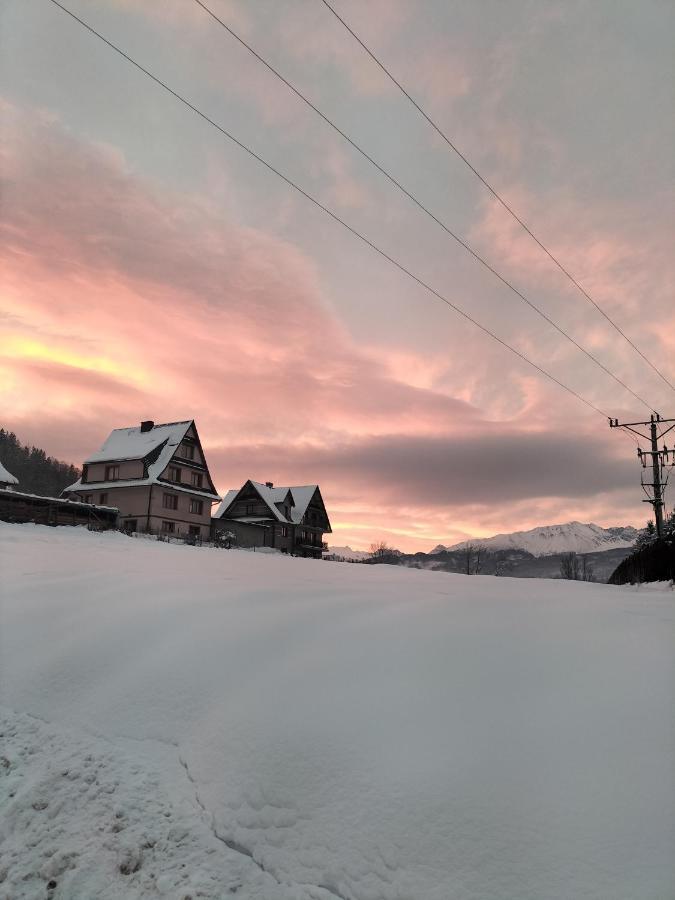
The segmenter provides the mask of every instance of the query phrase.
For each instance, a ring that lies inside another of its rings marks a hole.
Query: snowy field
[[[0,662],[2,717],[0,759],[0,899],[224,898],[278,900],[669,900],[675,897],[675,707],[674,592],[586,584],[459,575],[294,559],[275,555],[184,547],[74,529],[0,525]]]

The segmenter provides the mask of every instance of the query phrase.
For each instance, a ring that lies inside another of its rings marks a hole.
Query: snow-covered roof
[[[194,424],[192,420],[185,421],[155,425],[146,431],[141,431],[141,426],[113,430],[100,449],[85,460],[85,464],[137,460],[145,459],[148,455],[156,453],[156,458],[147,465],[148,478],[119,481],[103,481],[83,483],[80,478],[63,492],[93,489],[97,490],[144,485],[156,483],[190,428]],[[172,485],[172,489],[220,501],[220,496],[209,491],[192,489],[186,486]]]
[[[221,517],[224,512],[232,502],[239,492],[239,489],[230,489],[224,496],[221,503],[218,507],[214,514],[214,517],[217,518]]]
[[[271,488],[266,484],[250,481],[257,492],[268,507],[273,516],[280,522],[287,524],[297,524],[301,523],[313,496],[319,485],[289,486],[275,486]],[[216,518],[222,517],[242,489],[229,491],[215,513]],[[284,501],[290,492],[291,504],[288,518],[275,505]]]
[[[20,501],[21,498],[29,498],[32,500],[42,500],[60,505],[69,505],[73,507],[87,507],[96,510],[103,510],[113,512],[119,512],[118,507],[110,506],[103,504],[96,504],[70,498],[48,496],[18,491],[8,491],[6,495],[9,494],[12,501]]]
[[[307,508],[319,485],[306,485],[304,486],[294,486],[290,489],[296,504],[291,510],[291,520],[295,525],[301,522],[307,510]]]
[[[276,503],[283,501],[288,493],[289,488],[271,487],[270,489],[267,485],[251,481],[252,484],[277,520],[283,523],[287,523],[289,521],[277,507]]]
[[[192,420],[179,422],[155,425],[147,431],[142,431],[140,426],[113,430],[99,451],[95,452],[86,459],[85,463],[105,462],[143,459],[162,444],[166,444],[166,449],[171,448],[171,452],[167,456],[164,469],[175,449],[182,441],[192,422]]]
[[[0,483],[5,484],[19,484],[18,479],[8,471],[0,460]]]

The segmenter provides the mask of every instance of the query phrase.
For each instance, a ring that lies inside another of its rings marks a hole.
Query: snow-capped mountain
[[[354,550],[348,546],[329,546],[329,554],[337,556],[344,559],[348,559],[361,560],[367,558],[371,555],[368,551],[358,550]]]
[[[638,530],[631,526],[619,526],[606,528],[590,523],[586,524],[574,521],[570,523],[538,527],[527,531],[521,531],[508,534],[499,534],[489,538],[472,539],[450,546],[438,545],[431,553],[460,550],[468,544],[477,544],[491,551],[504,550],[523,550],[537,557],[569,552],[585,553],[624,548],[632,545],[636,541]]]

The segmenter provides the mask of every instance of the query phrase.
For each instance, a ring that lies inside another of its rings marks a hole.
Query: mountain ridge
[[[638,530],[632,526],[613,526],[605,528],[592,523],[573,522],[536,527],[529,530],[498,534],[488,538],[468,539],[449,546],[440,544],[431,551],[431,555],[461,550],[470,545],[477,545],[488,550],[523,550],[535,557],[539,557],[569,552],[586,553],[631,547],[638,536]]]

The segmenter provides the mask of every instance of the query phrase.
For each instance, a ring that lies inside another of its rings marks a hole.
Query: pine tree
[[[21,444],[15,433],[0,427],[0,460],[8,471],[12,473],[19,481],[18,490],[45,496],[59,496],[65,487],[77,480],[81,472],[73,466],[48,456],[43,449]]]
[[[637,551],[652,543],[656,540],[656,529],[653,519],[646,522],[645,528],[639,532],[634,546]]]

